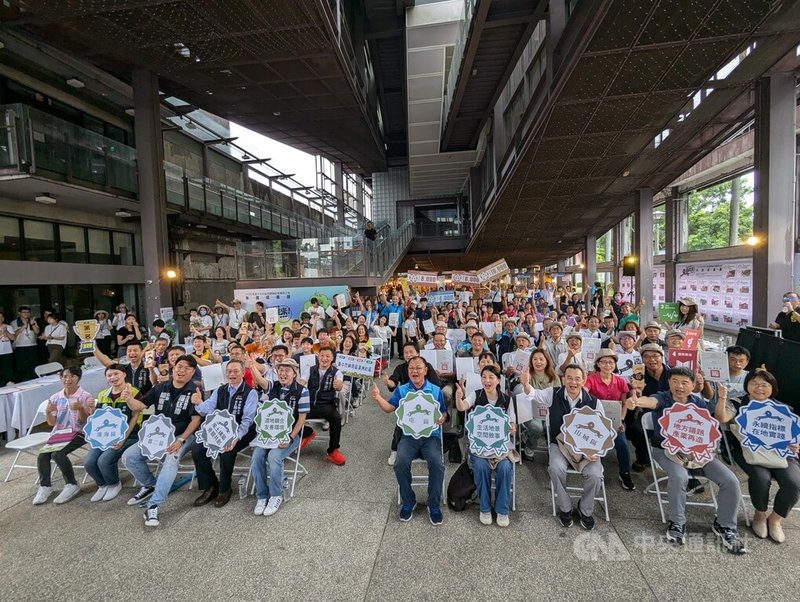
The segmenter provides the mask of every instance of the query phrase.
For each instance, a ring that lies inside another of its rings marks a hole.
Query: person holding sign
[[[619,470],[619,479],[624,489],[633,491],[635,487],[630,474],[630,453],[625,432],[624,422],[626,414],[625,400],[628,396],[630,388],[625,379],[615,374],[618,357],[616,353],[609,349],[601,349],[595,362],[595,371],[587,377],[585,387],[588,392],[601,400],[618,401],[622,405],[620,414],[623,425],[619,427],[614,444],[617,455]]]
[[[42,447],[37,457],[37,463],[39,479],[39,487],[33,501],[33,505],[45,504],[52,492],[51,471],[52,462],[56,463],[61,472],[65,482],[64,490],[55,498],[54,503],[61,504],[68,502],[82,492],[74,476],[74,470],[68,455],[85,444],[83,428],[89,416],[94,410],[94,401],[91,395],[79,386],[82,373],[81,368],[64,368],[59,375],[64,388],[50,397],[46,406],[45,417],[47,424],[53,428],[46,444]]]
[[[403,336],[402,332],[403,320],[403,306],[397,294],[394,294],[391,299],[391,302],[382,309],[380,315],[386,317],[388,325],[392,330],[391,336],[394,343],[393,347],[390,347],[390,359],[394,357],[394,347],[397,351],[397,355],[401,355],[403,347]]]
[[[138,441],[137,434],[142,421],[142,414],[137,410],[133,410],[123,397],[123,393],[126,389],[130,389],[130,396],[134,399],[141,399],[138,389],[126,383],[126,372],[123,366],[118,364],[112,364],[106,368],[105,373],[106,379],[110,387],[102,391],[97,395],[96,408],[110,407],[120,409],[128,420],[128,428],[124,439],[107,450],[91,449],[87,455],[84,462],[85,470],[96,483],[98,489],[89,501],[95,502],[112,500],[117,497],[121,490],[122,486],[119,475],[118,463],[124,452]]]
[[[346,460],[339,450],[342,425],[342,420],[339,408],[339,396],[344,386],[342,374],[334,364],[334,347],[331,343],[320,348],[318,356],[319,364],[311,366],[307,385],[310,399],[311,409],[306,418],[327,420],[329,427],[329,442],[327,451],[326,460],[338,466],[343,466]],[[302,437],[301,450],[305,448],[317,435],[310,427],[306,427]]]
[[[142,411],[155,405],[155,415],[162,415],[169,419],[175,428],[176,438],[173,444],[168,447],[157,477],[153,476],[146,457],[139,445],[132,446],[124,452],[122,459],[125,466],[142,486],[139,491],[126,503],[132,506],[141,504],[150,499],[144,515],[145,526],[155,527],[160,524],[158,516],[159,508],[166,500],[178,471],[181,458],[191,451],[194,440],[194,433],[200,425],[201,418],[196,412],[191,399],[199,385],[192,381],[197,366],[196,362],[190,355],[184,355],[177,361],[173,370],[171,381],[159,384],[142,396],[141,400],[135,399],[128,388],[122,392],[122,398],[135,411]]]
[[[398,484],[402,503],[399,518],[403,522],[410,520],[416,505],[416,498],[411,483],[411,462],[421,456],[427,463],[429,473],[428,484],[428,510],[430,521],[434,526],[443,523],[443,515],[440,508],[444,475],[444,467],[441,443],[441,425],[447,420],[447,410],[441,389],[427,380],[428,366],[423,358],[415,356],[408,361],[409,382],[397,387],[389,400],[383,399],[376,383],[372,388],[372,397],[386,414],[394,412],[409,393],[420,391],[430,395],[438,404],[441,415],[436,423],[438,426],[431,432],[430,436],[417,438],[403,433],[398,443],[394,470]]]
[[[491,497],[491,473],[494,468],[496,489],[494,509],[497,515],[497,526],[504,527],[509,526],[509,504],[513,474],[513,452],[508,452],[499,456],[491,450],[475,450],[470,446],[469,462],[472,469],[476,488],[480,503],[480,522],[486,526],[493,523]],[[463,413],[481,406],[489,405],[497,407],[509,415],[511,424],[511,434],[513,438],[516,428],[516,419],[510,398],[500,390],[500,371],[494,366],[486,366],[481,371],[482,390],[470,392],[465,398],[463,388],[459,385],[455,394],[456,408]]]
[[[192,396],[192,402],[198,415],[205,417],[216,410],[227,410],[235,419],[238,426],[236,437],[219,456],[220,466],[220,475],[218,479],[214,472],[213,462],[206,452],[205,446],[199,442],[195,442],[191,451],[196,471],[198,487],[203,493],[192,503],[196,507],[203,506],[214,500],[215,507],[224,507],[231,498],[231,479],[238,453],[247,447],[256,435],[253,423],[258,403],[258,393],[244,382],[245,364],[239,360],[230,360],[226,367],[227,384],[222,385],[213,391],[207,400],[203,400],[201,391],[198,386]]]
[[[285,459],[295,451],[301,442],[300,432],[302,431],[306,417],[311,408],[308,390],[297,382],[300,367],[293,359],[283,359],[277,366],[277,380],[268,392],[267,399],[277,399],[285,402],[293,414],[294,419],[288,442],[281,442],[277,448],[267,449],[260,447],[254,447],[251,465],[256,487],[256,503],[254,511],[255,515],[271,516],[277,512],[283,501],[283,480]],[[269,465],[269,480],[267,476],[267,461]]]
[[[741,433],[734,438],[729,438],[733,459],[748,476],[747,482],[751,501],[755,509],[752,525],[752,529],[756,536],[763,539],[768,536],[777,543],[783,543],[786,539],[781,525],[800,498],[800,463],[798,463],[798,452],[800,448],[796,438],[789,444],[787,457],[764,450],[759,454],[754,453],[740,443]],[[715,409],[715,416],[721,424],[734,423],[734,418],[749,406],[769,402],[775,402],[774,397],[778,392],[778,382],[771,373],[763,369],[757,369],[748,374],[744,382],[745,395],[740,399],[730,399],[727,404],[718,403]],[[773,511],[767,515],[771,481],[775,480],[779,487],[773,503]],[[763,413],[761,419],[764,423],[770,419],[769,410]]]
[[[695,385],[695,374],[686,368],[678,367],[670,371],[668,379],[669,390],[657,392],[649,396],[634,398],[637,406],[653,410],[653,430],[650,434],[653,457],[668,475],[667,489],[669,521],[666,534],[667,541],[684,544],[686,539],[686,502],[689,479],[689,471],[676,456],[667,454],[662,445],[666,436],[662,431],[660,420],[666,410],[676,403],[693,405],[702,409],[707,409],[706,401],[699,395],[693,393]],[[712,530],[727,550],[734,554],[746,553],[746,546],[737,533],[737,514],[741,499],[740,483],[734,473],[712,454],[712,458],[694,471],[716,483],[720,489],[717,498],[717,514],[712,525]],[[727,389],[723,386],[719,386],[719,405],[724,406],[727,400]]]
[[[582,367],[585,373],[588,372],[588,367],[581,353],[582,343],[582,336],[577,332],[573,332],[568,335],[566,340],[567,344],[567,350],[559,355],[555,363],[559,376],[563,376],[565,368],[570,365],[578,365]]]
[[[571,365],[566,367],[562,381],[565,385],[557,388],[550,387],[540,390],[525,388],[525,395],[543,407],[549,408],[548,420],[550,433],[549,454],[550,461],[548,470],[559,510],[558,518],[563,527],[568,528],[573,525],[573,508],[572,501],[566,489],[566,477],[570,462],[561,450],[557,441],[565,416],[575,408],[588,407],[604,416],[602,405],[596,397],[584,390],[585,374],[584,369],[578,365]],[[593,514],[597,497],[603,478],[603,468],[599,457],[595,455],[581,457],[587,461],[579,470],[583,475],[583,490],[578,506],[580,526],[586,530],[592,530],[594,526]]]

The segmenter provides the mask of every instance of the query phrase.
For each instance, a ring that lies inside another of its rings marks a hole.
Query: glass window
[[[89,263],[111,264],[110,232],[102,230],[88,229],[89,247]]]
[[[61,261],[73,263],[87,263],[86,254],[85,233],[84,228],[72,226],[60,225],[59,230],[61,253]]]
[[[113,263],[117,265],[135,265],[134,249],[133,244],[133,235],[129,233],[113,232],[112,239]]]
[[[5,217],[0,217],[0,260],[22,260],[21,247],[21,243],[19,229],[19,221],[17,218]]]
[[[50,223],[31,220],[24,220],[23,224],[25,243],[25,259],[31,261],[56,261],[55,243],[54,234],[54,225]]]
[[[661,204],[653,208],[653,255],[661,255],[665,254],[666,235],[665,224],[665,205]]]
[[[688,200],[688,251],[718,248],[743,244],[753,232],[753,192],[754,184],[752,172],[738,178],[707,188],[692,192]],[[731,223],[735,224],[735,228],[731,229]]]

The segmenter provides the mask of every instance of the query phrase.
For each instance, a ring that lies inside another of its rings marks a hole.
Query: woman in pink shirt
[[[624,421],[626,410],[623,402],[629,393],[629,385],[625,379],[615,373],[618,356],[612,349],[601,349],[595,361],[595,371],[588,376],[584,386],[589,392],[600,400],[615,401],[622,405],[620,414],[621,422],[615,441],[615,447],[619,468],[619,478],[623,488],[627,490],[634,490],[635,486],[630,475],[630,456],[627,439],[624,430]]]

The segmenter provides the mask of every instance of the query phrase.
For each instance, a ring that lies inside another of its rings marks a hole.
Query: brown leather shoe
[[[213,500],[218,496],[218,487],[212,487],[207,489],[194,501],[193,505],[196,507],[204,506]]]
[[[224,492],[220,492],[214,502],[215,507],[220,508],[227,504],[231,497],[232,493],[230,489]]]

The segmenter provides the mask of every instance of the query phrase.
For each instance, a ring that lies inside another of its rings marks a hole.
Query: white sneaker
[[[33,500],[33,505],[40,505],[46,503],[49,497],[52,493],[52,487],[48,486],[40,486]]]
[[[57,504],[63,504],[68,502],[78,495],[81,491],[80,487],[76,484],[66,484],[64,488],[60,494],[55,498],[54,503]]]
[[[480,512],[480,520],[481,524],[486,525],[491,525],[493,521],[491,512]],[[498,519],[499,521],[499,516]]]
[[[509,516],[507,515],[498,515],[497,518],[497,525],[500,527],[508,527],[510,523]]]
[[[396,451],[392,451],[388,459],[388,465],[393,466],[394,466],[396,458],[397,453]]]
[[[144,514],[144,525],[148,527],[155,527],[159,526],[160,522],[158,516],[158,507],[151,507],[146,510]]]
[[[265,510],[267,506],[267,499],[257,499],[254,511],[254,514],[258,516],[263,515]]]
[[[283,500],[283,496],[272,496],[269,501],[263,513],[264,516],[270,516],[276,513],[281,505]]]
[[[328,431],[330,428],[330,426],[328,422],[326,420],[322,425],[322,430],[324,431]]]
[[[121,482],[118,482],[116,485],[108,486],[105,494],[102,501],[109,501],[115,499],[119,494],[121,492],[122,486]]]
[[[97,502],[102,501],[105,495],[109,488],[106,486],[100,486],[95,493],[90,499],[91,502]]]

